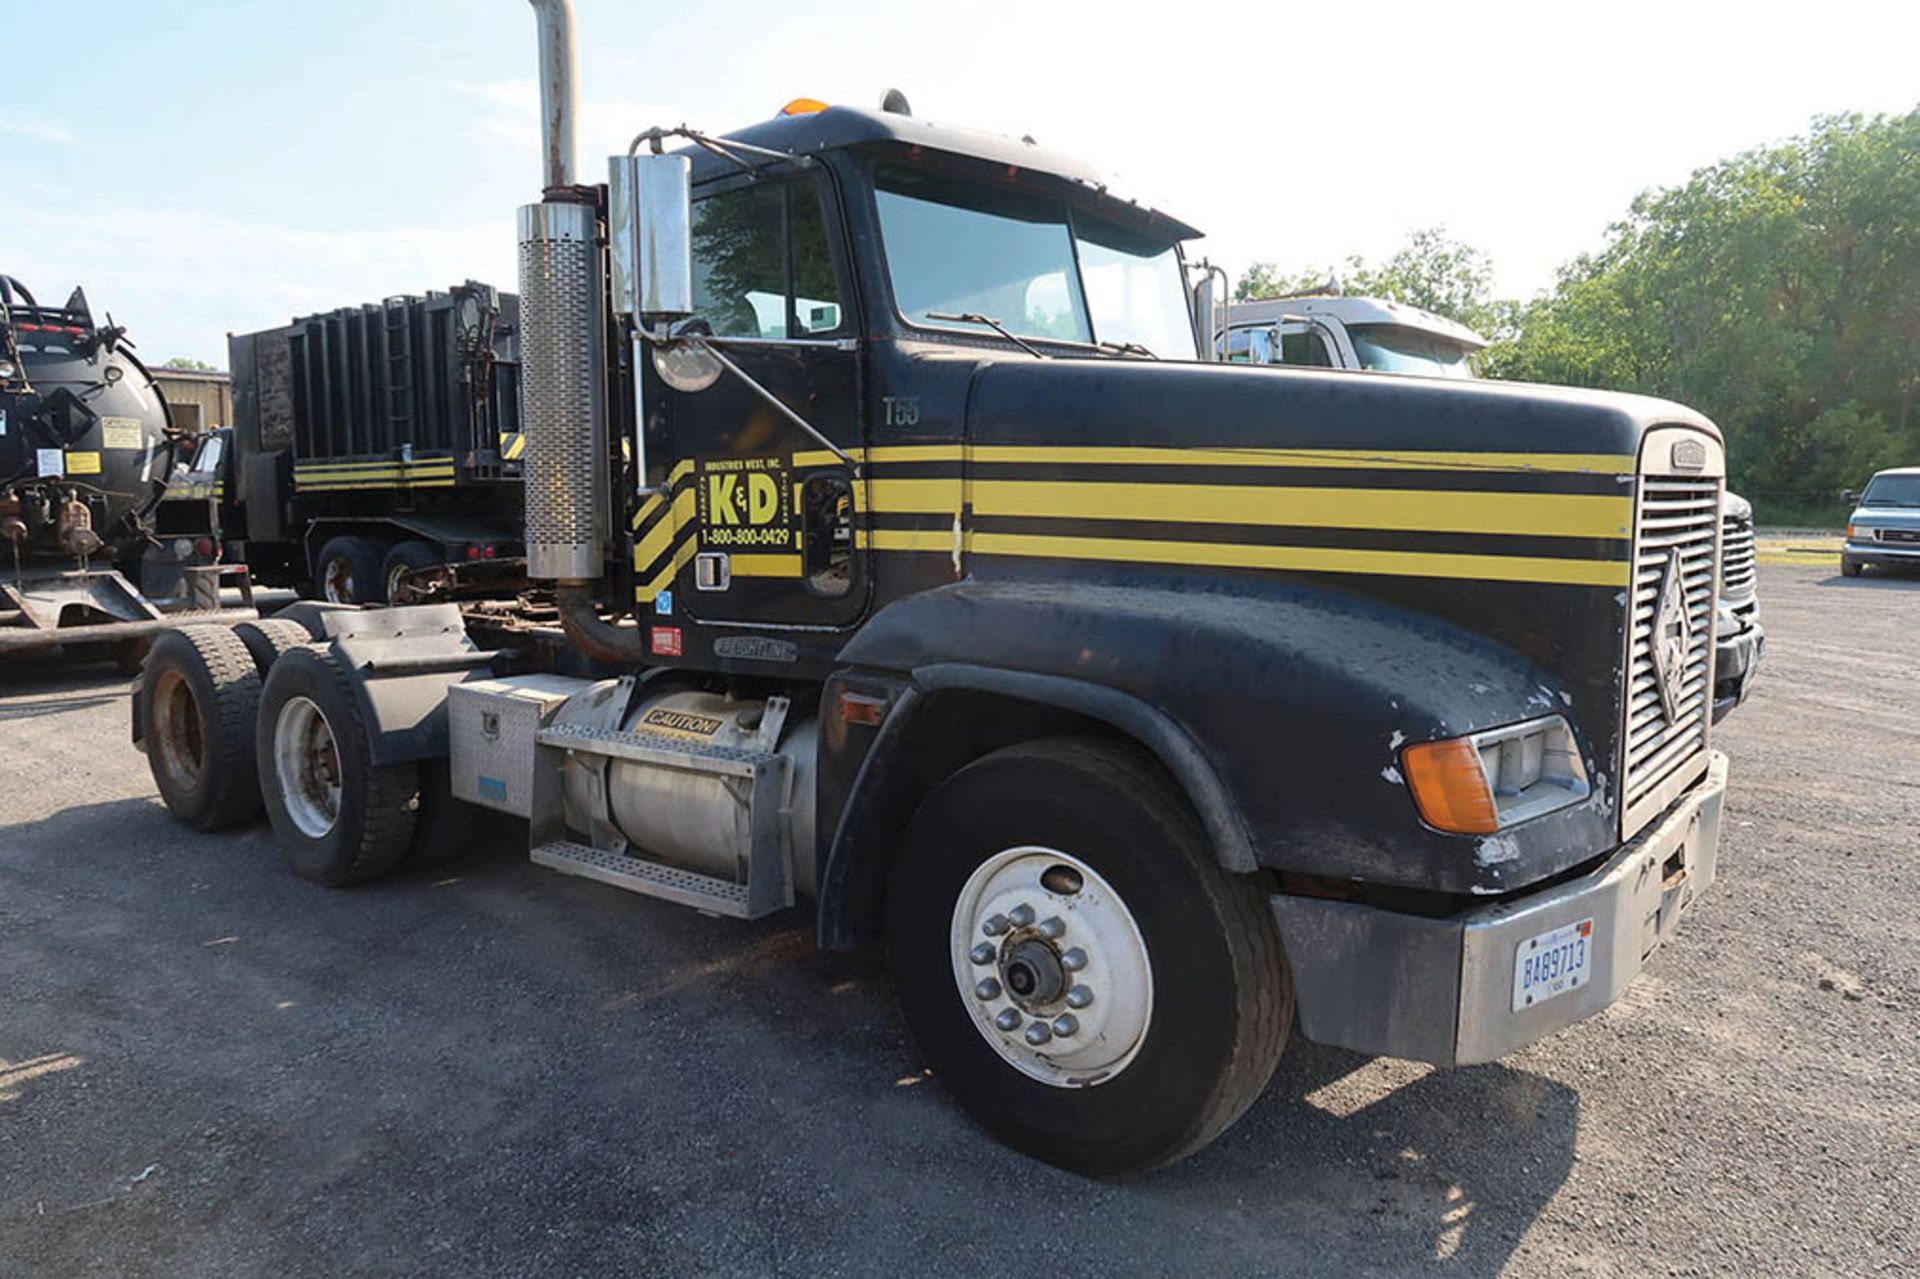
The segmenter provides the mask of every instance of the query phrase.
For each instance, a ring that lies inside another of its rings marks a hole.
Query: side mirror
[[[670,322],[693,314],[691,218],[691,161],[685,156],[646,153],[612,158],[609,163],[609,228],[612,298],[615,311],[643,329],[658,321]]]
[[[1856,492],[1850,488],[1840,490],[1839,499],[1841,504],[1850,508],[1858,505]]]

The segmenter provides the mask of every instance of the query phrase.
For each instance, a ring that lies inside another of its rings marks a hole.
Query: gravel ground
[[[1007,1152],[974,1130],[921,1072],[884,983],[854,961],[815,953],[798,921],[722,922],[531,867],[509,836],[452,868],[334,892],[291,879],[263,829],[201,838],[171,824],[125,734],[125,686],[105,670],[40,663],[0,671],[0,1275],[783,1273],[981,1274],[1027,1266],[1053,1273],[1401,1274],[1870,1274],[1920,1267],[1920,871],[1912,834],[1920,825],[1920,580],[1844,582],[1825,569],[1766,566],[1761,576],[1772,646],[1758,692],[1719,734],[1735,763],[1719,882],[1653,969],[1616,1009],[1496,1065],[1444,1072],[1295,1044],[1263,1101],[1216,1145],[1169,1171],[1116,1184],[1086,1182]]]

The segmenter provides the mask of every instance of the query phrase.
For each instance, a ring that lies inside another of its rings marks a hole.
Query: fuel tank
[[[83,292],[76,288],[62,307],[44,306],[14,278],[0,274],[0,561],[16,552],[22,565],[70,565],[92,558],[127,568],[143,543],[145,519],[159,499],[176,459],[165,398],[147,369],[133,354],[122,327],[95,322]]]
[[[814,833],[817,720],[810,715],[787,714],[784,704],[680,687],[649,694],[644,688],[629,707],[620,707],[622,681],[609,681],[567,702],[554,716],[554,724],[611,729],[684,746],[689,754],[686,766],[580,754],[568,758],[562,777],[567,826],[578,832],[615,830],[638,856],[709,876],[745,884],[753,841],[752,786],[738,776],[701,770],[695,755],[772,751],[787,759],[785,796],[777,822],[796,891],[812,896],[816,885]]]

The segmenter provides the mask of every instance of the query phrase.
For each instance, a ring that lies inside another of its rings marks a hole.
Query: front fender
[[[1249,860],[1234,844],[1238,827],[1253,865],[1324,879],[1457,894],[1504,894],[1588,860],[1615,843],[1614,795],[1569,697],[1551,673],[1490,638],[1373,600],[1300,584],[1273,584],[1256,594],[1165,589],[1094,582],[969,580],[908,597],[881,610],[841,654],[846,665],[901,673],[916,685],[1003,671],[1010,688],[1029,676],[1089,690],[1081,699],[1142,707],[1141,724],[1160,722],[1162,739],[1190,747],[1185,781],[1226,865]],[[1452,737],[1556,711],[1569,714],[1596,787],[1586,801],[1488,838],[1444,834],[1421,823],[1398,771],[1398,750],[1405,743]],[[1076,708],[1114,723],[1169,759],[1161,745],[1090,705]],[[1210,774],[1216,788],[1210,801],[1188,778]]]

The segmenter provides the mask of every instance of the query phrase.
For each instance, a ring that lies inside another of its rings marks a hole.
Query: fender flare
[[[818,884],[818,940],[824,949],[851,949],[861,941],[864,895],[861,873],[889,855],[880,838],[891,829],[884,812],[892,796],[886,774],[898,766],[929,698],[943,692],[983,693],[1070,712],[1108,725],[1152,752],[1188,796],[1222,867],[1247,874],[1259,869],[1249,831],[1237,801],[1192,737],[1170,716],[1126,692],[1070,678],[945,661],[914,668],[855,774],[850,800],[841,812],[823,858]]]

